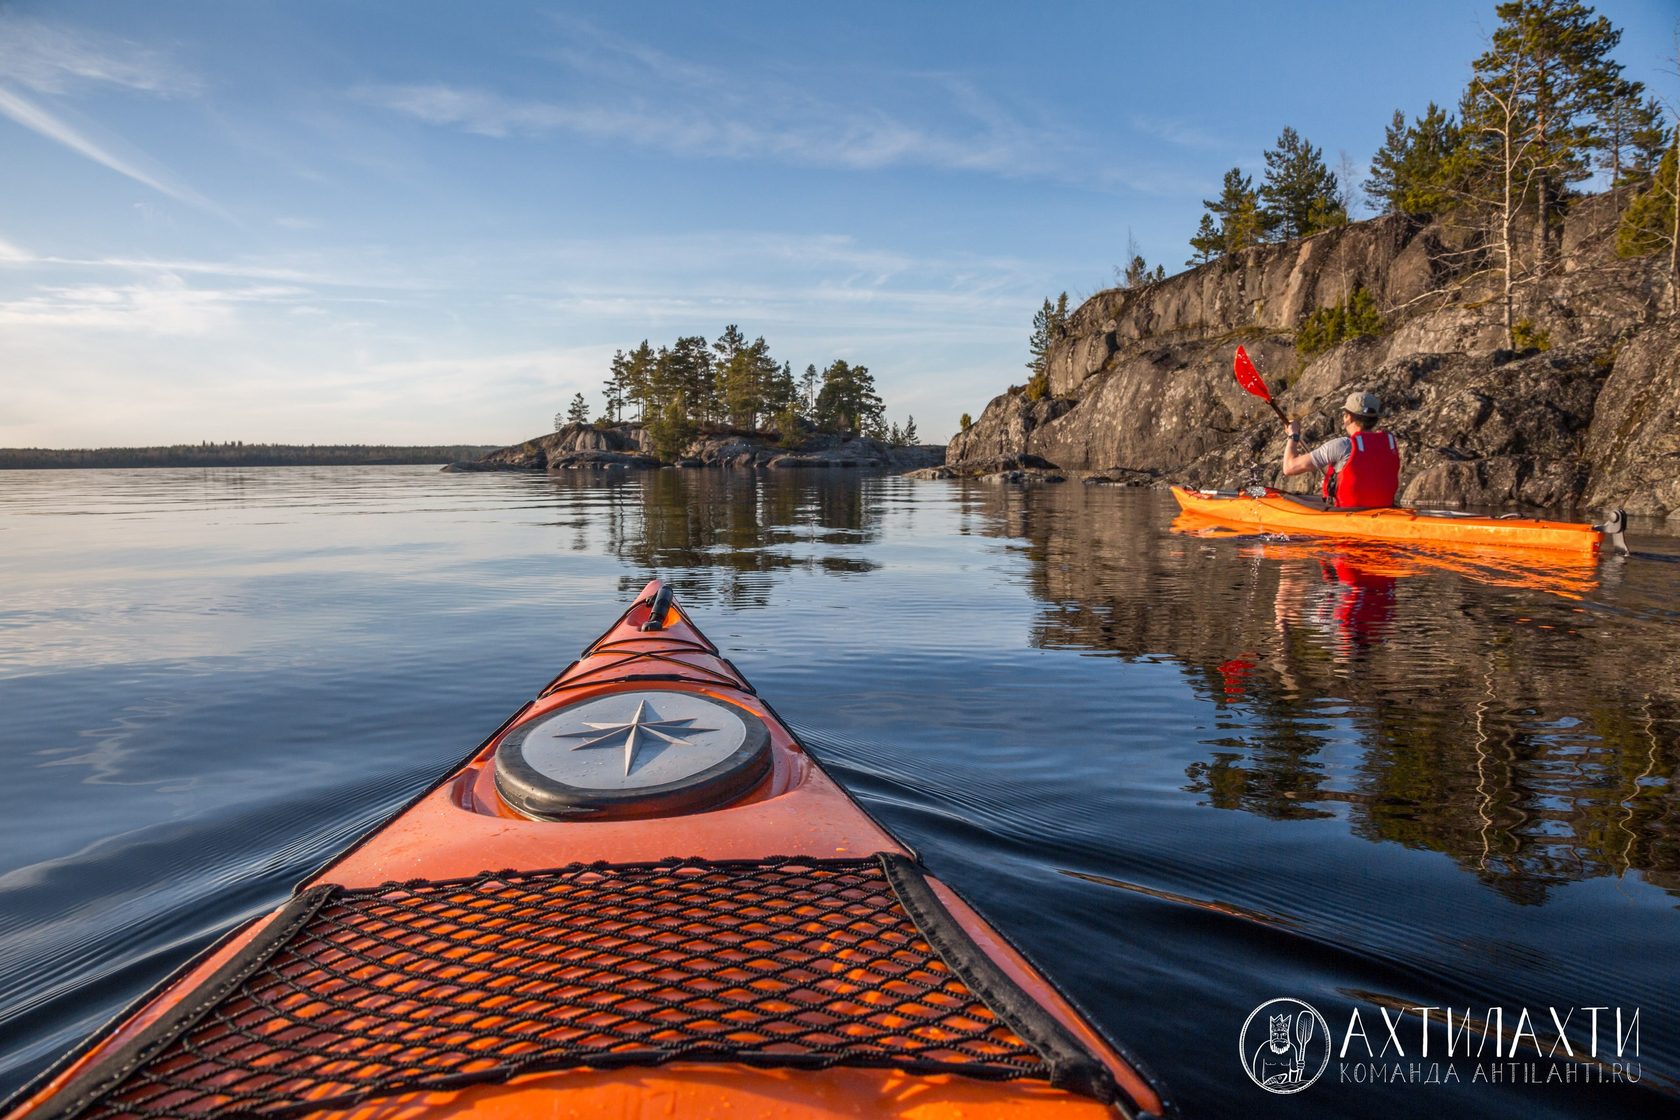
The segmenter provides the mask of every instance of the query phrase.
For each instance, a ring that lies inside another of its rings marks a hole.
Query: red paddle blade
[[[1236,350],[1234,362],[1234,374],[1240,386],[1250,393],[1270,403],[1272,399],[1269,390],[1243,347],[1239,345]]]

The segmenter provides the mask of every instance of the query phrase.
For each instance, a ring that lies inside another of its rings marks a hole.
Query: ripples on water
[[[1194,1113],[1562,1115],[1672,1112],[1680,1066],[1680,820],[1673,783],[1680,733],[1676,613],[1680,551],[1667,536],[1635,536],[1636,559],[1588,566],[1175,531],[1167,495],[1078,485],[1034,491],[874,478],[665,472],[619,479],[442,474],[427,468],[210,470],[0,474],[0,739],[12,778],[0,791],[0,1087],[11,1088],[221,930],[274,904],[293,883],[473,746],[603,629],[651,574],[668,578],[701,624],[852,791],[1037,958]],[[1596,1085],[1316,1085],[1296,1097],[1270,1098],[1242,1078],[1234,1042],[1248,1011],[1278,994],[1311,1001],[1339,1033],[1354,1007],[1640,1007],[1643,1090]]]

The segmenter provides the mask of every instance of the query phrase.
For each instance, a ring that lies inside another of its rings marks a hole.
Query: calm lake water
[[[0,758],[0,1089],[11,1089],[223,930],[278,903],[291,885],[463,755],[605,628],[647,579],[657,574],[842,782],[1150,1066],[1189,1115],[1674,1115],[1680,1103],[1680,540],[1635,525],[1633,560],[1576,567],[1174,531],[1170,495],[1073,484],[1030,490],[873,477],[668,471],[619,479],[466,474],[402,467],[0,473]],[[1238,1037],[1251,1011],[1276,996],[1304,1000],[1323,1014],[1339,1049],[1321,1080],[1293,1097],[1269,1096],[1245,1077]]]

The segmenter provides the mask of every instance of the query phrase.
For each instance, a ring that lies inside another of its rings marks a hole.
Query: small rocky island
[[[902,472],[937,465],[945,458],[945,448],[935,445],[894,443],[860,435],[807,431],[788,441],[775,432],[724,429],[697,435],[670,464],[679,468],[728,467],[777,470],[796,469],[857,469]],[[655,453],[655,443],[646,426],[568,423],[553,433],[490,452],[475,461],[450,464],[445,470],[462,471],[653,470],[668,465]]]

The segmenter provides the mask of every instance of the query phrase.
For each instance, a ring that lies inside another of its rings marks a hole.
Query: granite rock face
[[[1586,458],[1595,468],[1587,486],[1586,501],[1595,507],[1622,506],[1632,513],[1673,517],[1680,508],[1680,368],[1680,318],[1671,317],[1665,322],[1637,334],[1616,352],[1610,373],[1596,399],[1586,447]]]
[[[1623,504],[1630,512],[1680,516],[1680,370],[1680,325],[1657,260],[1619,261],[1611,250],[1619,199],[1606,194],[1577,201],[1565,221],[1561,255],[1542,282],[1524,285],[1515,314],[1545,335],[1546,348],[1511,353],[1482,247],[1456,228],[1392,215],[1284,244],[1259,247],[1145,287],[1099,293],[1072,313],[1067,334],[1047,354],[1049,395],[1032,402],[1019,388],[993,399],[975,423],[950,441],[946,464],[955,473],[1030,454],[1066,470],[1212,486],[1258,483],[1302,491],[1309,480],[1281,478],[1282,430],[1271,410],[1236,384],[1230,368],[1234,347],[1245,345],[1284,411],[1301,416],[1309,443],[1339,434],[1339,404],[1351,390],[1375,391],[1385,402],[1384,424],[1404,440],[1401,501],[1435,504],[1569,508]],[[1338,305],[1359,287],[1371,292],[1384,317],[1383,332],[1304,357],[1294,346],[1299,326],[1314,310]]]

